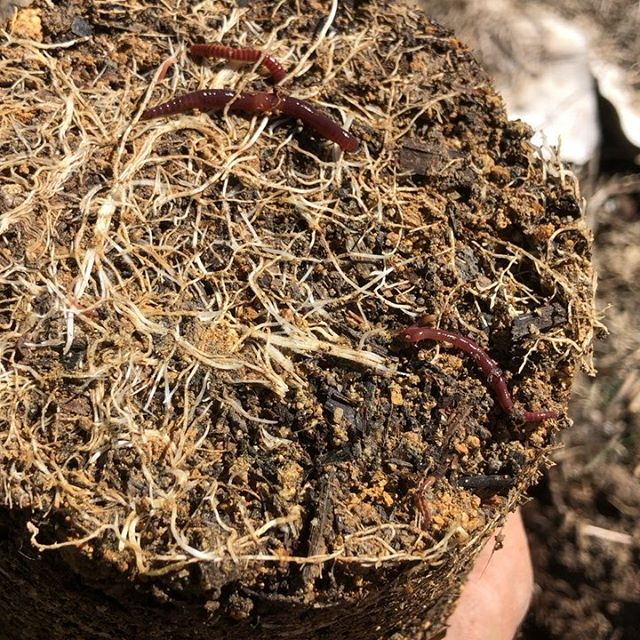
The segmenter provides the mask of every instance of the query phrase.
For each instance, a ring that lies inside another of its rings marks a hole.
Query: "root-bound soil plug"
[[[570,385],[579,364],[588,366],[594,324],[590,248],[574,179],[551,154],[541,158],[524,123],[507,121],[500,98],[459,40],[415,10],[394,2],[313,1],[181,3],[80,1],[36,4],[27,9],[39,19],[36,39],[12,30],[0,32],[0,458],[0,618],[6,639],[248,640],[267,639],[426,640],[440,635],[474,556],[539,474],[566,419]],[[185,53],[197,41],[252,49],[252,65],[202,62]],[[173,109],[171,118],[142,119],[189,95],[198,108],[221,107],[209,115]],[[451,345],[401,343],[426,338],[422,317]],[[266,60],[281,60],[287,77],[264,75]],[[77,15],[89,22],[86,37],[69,31]]]

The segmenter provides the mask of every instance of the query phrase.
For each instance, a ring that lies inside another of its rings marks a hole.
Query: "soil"
[[[529,640],[634,639],[640,637],[640,544],[639,453],[640,368],[639,352],[640,254],[637,247],[640,234],[638,149],[623,137],[620,118],[613,105],[600,96],[602,146],[591,166],[582,170],[581,185],[588,202],[589,222],[595,231],[594,260],[598,276],[597,305],[610,334],[595,344],[596,379],[581,375],[575,386],[569,414],[576,424],[560,436],[560,448],[553,456],[554,466],[544,475],[524,513],[531,544],[537,584],[533,606],[520,637]],[[436,16],[482,50],[477,53],[486,69],[499,69],[504,83],[507,74],[517,88],[524,82],[520,70],[532,75],[549,53],[544,40],[515,41],[505,24],[520,23],[529,13],[539,18],[542,4],[588,33],[591,57],[598,62],[595,73],[603,73],[601,61],[620,66],[629,90],[635,90],[638,102],[640,42],[640,14],[635,0],[541,0],[535,3],[467,0],[422,0],[430,15]],[[505,18],[501,21],[491,20],[497,11]]]
[[[598,303],[609,331],[608,337],[596,344],[595,359],[598,375],[595,379],[579,378],[571,406],[571,415],[576,424],[562,436],[563,448],[554,455],[555,464],[534,492],[534,500],[525,508],[525,519],[530,536],[537,586],[535,600],[521,637],[528,640],[548,639],[577,640],[582,638],[628,640],[637,639],[640,616],[640,324],[638,320],[640,261],[640,176],[631,167],[625,176],[603,177],[591,198],[590,214],[595,231],[594,258],[599,276]]]
[[[555,158],[544,162],[530,144],[528,126],[509,122],[487,78],[457,39],[413,10],[384,2],[343,2],[332,21],[330,2],[313,2],[302,12],[295,1],[239,7],[230,2],[128,6],[97,2],[36,3],[20,12],[0,58],[9,99],[0,108],[0,272],[1,276],[0,479],[3,589],[0,613],[13,638],[93,638],[432,638],[439,634],[474,556],[546,465],[558,432],[569,424],[566,408],[576,368],[589,362],[594,327],[590,244],[574,180]],[[361,149],[348,155],[296,121],[216,112],[140,122],[137,117],[147,107],[196,88],[230,86],[239,91],[272,89],[261,69],[191,59],[175,44],[211,40],[268,46],[294,73],[287,88],[357,134]],[[402,343],[400,330],[420,321],[472,337],[498,362],[516,403],[512,413],[501,409],[488,381],[471,358],[445,345]],[[524,410],[555,410],[559,418],[524,424]]]

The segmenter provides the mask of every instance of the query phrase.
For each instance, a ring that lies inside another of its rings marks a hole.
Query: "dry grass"
[[[283,146],[295,144],[293,132],[284,138],[274,135],[272,119],[206,118],[196,114],[139,125],[140,112],[179,87],[248,86],[260,77],[255,69],[232,70],[221,64],[196,66],[186,58],[183,47],[169,53],[177,58],[171,77],[158,87],[161,66],[148,85],[141,76],[132,76],[120,92],[103,83],[82,87],[58,51],[79,47],[87,37],[49,46],[5,34],[3,72],[12,84],[10,98],[0,109],[2,144],[12,146],[0,163],[0,171],[14,179],[2,191],[7,207],[0,222],[0,233],[24,246],[24,265],[5,258],[0,281],[5,288],[2,354],[13,353],[18,340],[24,352],[56,350],[69,357],[78,339],[90,342],[80,372],[70,374],[77,393],[90,388],[83,419],[91,424],[90,438],[75,454],[91,451],[94,466],[114,436],[119,448],[132,448],[140,454],[148,485],[139,499],[169,513],[176,551],[162,555],[162,561],[233,558],[285,560],[281,555],[249,554],[273,527],[296,527],[301,514],[273,519],[244,533],[228,529],[214,551],[199,551],[188,544],[176,525],[177,506],[189,496],[188,461],[209,443],[198,426],[213,404],[237,413],[267,430],[273,421],[261,419],[224,392],[211,390],[212,375],[229,384],[260,385],[282,399],[292,388],[304,386],[291,355],[321,353],[384,373],[391,371],[385,358],[361,346],[352,349],[335,331],[329,314],[333,307],[374,298],[413,317],[416,313],[403,298],[407,283],[386,283],[396,251],[354,255],[370,266],[362,283],[354,282],[340,267],[346,255],[336,255],[319,232],[329,218],[355,239],[381,216],[386,198],[404,196],[386,192],[378,175],[389,158],[347,157],[328,147],[326,159],[298,148],[305,168],[282,167]],[[14,356],[3,368],[0,403],[5,409],[5,453],[47,476],[50,487],[24,485],[21,472],[4,478],[4,494],[10,506],[31,505],[46,512],[52,489],[79,518],[77,526],[91,533],[72,543],[77,544],[112,529],[121,548],[134,550],[139,571],[148,572],[136,527],[140,505],[122,511],[121,498],[97,488],[91,500],[103,503],[109,524],[95,520],[78,485],[90,487],[96,481],[88,468],[68,473],[69,458],[56,465],[47,448],[22,431],[24,405],[42,405],[42,427],[79,419],[71,397],[60,405],[57,388],[48,398],[35,400],[53,383],[40,370]],[[278,41],[278,32],[259,33],[255,24],[250,37],[289,62],[292,79],[308,70],[310,58],[326,60],[322,85],[301,92],[305,99],[318,101],[322,87],[332,83],[354,57],[372,46],[372,34],[328,37],[332,13],[315,40]],[[343,295],[320,297],[306,281],[320,262],[341,280]],[[159,487],[156,473],[145,461],[155,447],[166,448],[165,464],[177,481],[169,491]],[[246,39],[241,9],[232,9],[211,40]],[[399,117],[402,106],[391,101],[387,115],[358,110],[358,117],[372,127]],[[272,231],[273,220],[295,211],[307,228]],[[226,262],[213,272],[208,263],[221,247],[228,251]],[[258,154],[274,154],[272,170],[262,172]],[[211,502],[214,515],[217,488],[214,482],[202,502]],[[176,397],[184,398],[182,411],[173,415],[169,408]],[[348,99],[338,112],[347,125],[351,118]],[[372,218],[364,199],[377,201],[378,215]],[[196,11],[192,18],[204,32],[205,13]],[[33,309],[37,299],[49,301],[46,314]],[[166,414],[161,430],[155,423],[158,409]],[[350,51],[333,65],[334,50]],[[327,253],[324,261],[312,256],[320,246]],[[56,416],[44,417],[53,401],[57,404]],[[173,149],[177,135],[185,136],[180,150]],[[236,264],[247,269],[240,282]],[[338,188],[346,189],[341,201],[335,197]],[[265,290],[265,278],[278,285]],[[43,332],[60,335],[42,341]],[[291,298],[291,286],[297,287],[298,299]],[[58,331],[43,328],[54,322]]]

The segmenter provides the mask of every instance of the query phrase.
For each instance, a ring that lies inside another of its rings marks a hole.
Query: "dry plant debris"
[[[564,414],[576,365],[588,365],[594,326],[589,246],[574,178],[556,161],[542,162],[523,123],[507,123],[501,102],[463,45],[414,9],[384,2],[284,2],[239,6],[232,2],[107,4],[81,1],[39,8],[44,34],[42,43],[3,33],[0,72],[6,92],[0,110],[0,495],[18,533],[38,550],[56,553],[87,583],[96,584],[96,563],[110,582],[148,584],[156,600],[205,603],[215,625],[244,620],[233,637],[262,637],[254,627],[259,602],[332,606],[316,611],[339,637],[368,637],[382,597],[389,604],[378,637],[407,633],[429,637],[443,626],[445,608],[419,622],[433,602],[451,603],[470,560],[538,473],[565,418],[527,426],[502,413],[475,367],[454,350],[397,345],[396,332],[427,313],[437,325],[472,336],[501,364],[516,399],[531,408],[550,407]],[[297,95],[322,107],[362,140],[358,153],[346,154],[294,122],[226,113],[188,114],[144,123],[139,116],[148,107],[184,92],[205,88],[269,86],[258,69],[196,63],[185,55],[187,45],[203,40],[264,49],[285,62]],[[495,491],[477,491],[464,478],[501,475],[513,480]],[[96,34],[76,38],[70,27],[80,14]],[[361,623],[341,631],[345,610]]]

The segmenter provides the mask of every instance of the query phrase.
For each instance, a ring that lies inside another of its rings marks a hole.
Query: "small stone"
[[[81,16],[75,16],[72,22],[71,30],[74,35],[81,37],[89,36],[93,34],[93,26],[89,23],[87,19]]]

